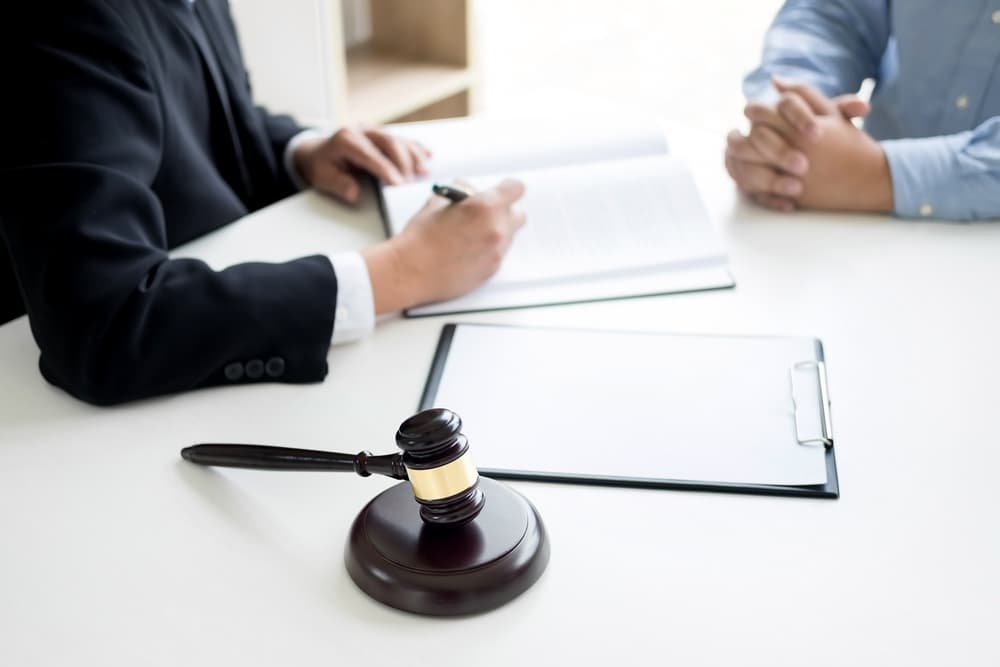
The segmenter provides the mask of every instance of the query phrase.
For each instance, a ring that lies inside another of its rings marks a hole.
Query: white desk
[[[47,385],[37,372],[37,352],[24,318],[0,329],[0,664],[13,667],[36,665],[535,665],[831,665],[1000,665],[1000,538],[996,406],[1000,397],[1000,224],[969,226],[815,214],[773,215],[736,202],[720,166],[721,143],[695,145],[695,167],[727,242],[738,283],[736,290],[460,317],[460,321],[490,321],[696,332],[812,334],[822,337],[828,358],[842,497],[835,501],[516,483],[537,506],[551,534],[552,556],[547,572],[531,591],[495,613],[456,620],[423,619],[381,606],[362,595],[345,574],[341,555],[349,526],[358,509],[391,481],[342,475],[201,469],[179,460],[179,448],[198,441],[243,441],[346,450],[392,451],[394,429],[416,406],[443,319],[386,320],[371,339],[331,351],[331,375],[323,385],[218,388],[111,409],[89,408]],[[221,263],[249,256],[280,259],[319,249],[363,246],[382,233],[372,207],[353,212],[308,195],[291,206],[314,210],[317,219],[294,225],[275,209],[202,240],[188,251]]]

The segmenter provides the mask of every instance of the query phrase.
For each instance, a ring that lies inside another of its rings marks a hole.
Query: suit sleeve
[[[242,264],[217,273],[200,261],[168,259],[164,215],[151,185],[157,174],[163,142],[162,110],[141,50],[120,17],[100,2],[78,2],[19,21],[4,37],[3,77],[17,93],[18,104],[4,104],[0,113],[9,141],[0,155],[0,229],[8,245],[26,300],[32,331],[41,350],[40,368],[48,380],[87,402],[107,404],[236,381],[279,379],[292,382],[320,381],[326,374],[337,292],[336,278],[328,258],[318,255],[283,264]],[[268,373],[243,373],[256,359],[268,363]]]

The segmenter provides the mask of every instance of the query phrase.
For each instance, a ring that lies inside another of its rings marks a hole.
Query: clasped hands
[[[789,211],[801,208],[854,211],[890,212],[893,208],[892,180],[886,158],[880,144],[854,125],[851,119],[866,116],[869,104],[852,94],[831,99],[807,85],[790,83],[775,77],[773,83],[780,96],[776,104],[749,102],[744,111],[752,126],[747,134],[734,130],[728,135],[725,162],[727,170],[741,191],[756,203],[774,210]]]

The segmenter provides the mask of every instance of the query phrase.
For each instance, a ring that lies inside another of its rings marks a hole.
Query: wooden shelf
[[[304,123],[317,126],[339,126],[348,123],[381,123],[465,116],[475,110],[478,76],[474,34],[476,0],[302,0],[280,3],[269,0],[241,0],[231,3],[244,40],[244,51],[254,76],[255,92],[275,110],[290,113]]]
[[[370,44],[348,50],[346,57],[347,92],[351,119],[360,122],[383,123],[409,116],[441,100],[462,94],[472,86],[474,77],[471,68],[430,62],[423,62],[381,52]]]

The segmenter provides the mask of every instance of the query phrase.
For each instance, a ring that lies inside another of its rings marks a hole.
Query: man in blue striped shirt
[[[729,134],[726,167],[742,191],[761,205],[780,210],[807,208],[892,212],[899,216],[963,220],[1000,218],[1000,0],[955,0],[947,3],[931,0],[787,0],[767,33],[762,62],[744,81],[750,132]],[[870,106],[854,95],[867,78],[876,80]],[[863,132],[848,119],[864,116]]]

